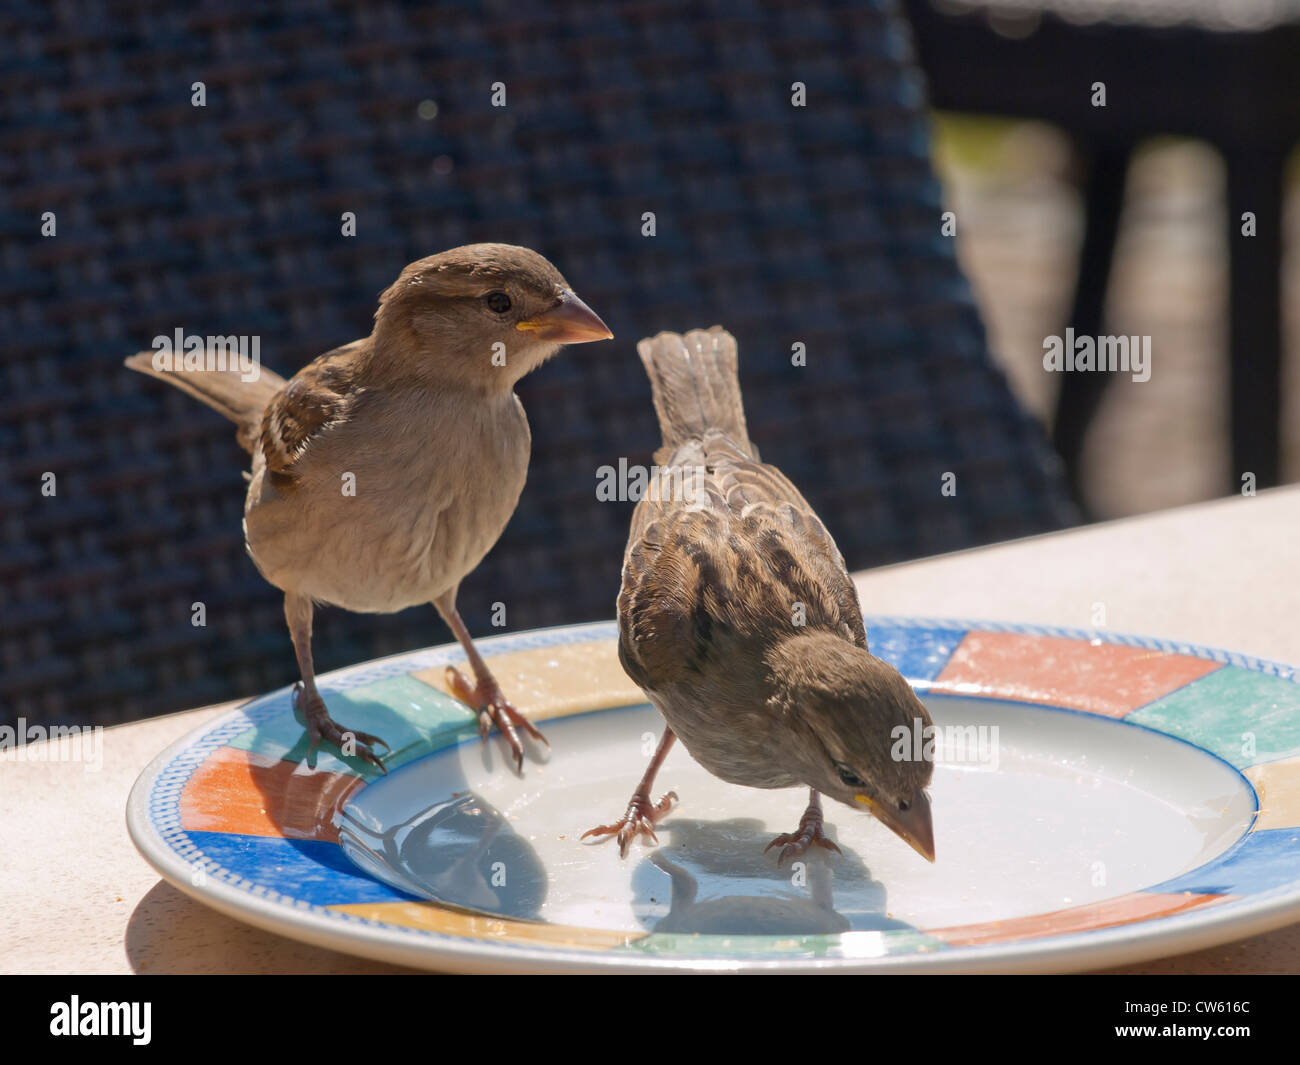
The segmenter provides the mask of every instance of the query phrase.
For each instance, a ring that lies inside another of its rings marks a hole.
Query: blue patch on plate
[[[245,876],[255,877],[259,887],[320,906],[412,900],[416,898],[362,874],[335,843],[322,841],[292,840],[282,838],[198,831],[187,833],[192,842],[204,855],[224,868],[239,871]]]
[[[865,627],[870,653],[891,663],[912,683],[933,681],[946,666],[951,656],[967,633],[968,629],[921,629],[896,626],[874,626],[869,624]]]
[[[1256,831],[1243,838],[1238,845],[1197,869],[1166,882],[1144,889],[1151,892],[1251,895],[1294,884],[1300,871],[1300,830],[1290,828]]]

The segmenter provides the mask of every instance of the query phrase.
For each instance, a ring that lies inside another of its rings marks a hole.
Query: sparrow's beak
[[[534,332],[536,339],[563,344],[573,344],[608,339],[612,339],[613,335],[606,325],[587,305],[572,292],[566,290],[557,304],[548,310],[530,319],[518,322],[515,329]]]
[[[875,817],[899,836],[930,862],[936,861],[930,803],[924,791],[918,788],[913,795],[908,808],[905,812],[878,802],[864,794],[854,794],[854,800],[865,806]]]

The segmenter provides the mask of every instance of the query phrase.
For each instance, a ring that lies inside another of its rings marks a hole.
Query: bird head
[[[457,248],[411,263],[381,297],[375,328],[376,347],[421,352],[423,365],[437,376],[487,388],[509,388],[565,345],[613,338],[605,323],[577,296],[559,271],[544,257],[528,248],[501,244],[476,244]]]
[[[775,707],[788,732],[777,755],[804,784],[853,808],[870,813],[930,861],[934,862],[934,841],[929,799],[925,791],[933,776],[933,758],[916,757],[927,746],[914,737],[932,737],[930,713],[895,667],[843,638],[824,631],[793,635],[777,645],[767,656]]]

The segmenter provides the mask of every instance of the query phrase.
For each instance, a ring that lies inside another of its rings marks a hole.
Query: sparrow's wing
[[[776,467],[754,459],[723,434],[707,434],[703,442],[705,460],[730,512],[743,520],[761,516],[768,527],[779,532],[766,534],[774,545],[788,539],[790,554],[834,604],[820,619],[835,626],[845,625],[852,640],[866,650],[867,642],[858,596],[844,559],[828,530],[795,486]],[[775,546],[765,553],[770,562],[780,558],[780,548]]]
[[[359,340],[322,355],[296,374],[267,406],[262,422],[260,442],[268,471],[274,475],[291,475],[293,465],[307,449],[315,436],[346,414],[358,351],[369,340]]]
[[[856,592],[834,541],[795,487],[776,468],[754,461],[721,433],[678,448],[672,470],[678,481],[652,480],[650,490],[634,511],[619,600],[620,658],[631,679],[652,691],[704,670],[719,635],[764,642],[771,634],[795,623],[836,632],[866,649],[866,634]]]

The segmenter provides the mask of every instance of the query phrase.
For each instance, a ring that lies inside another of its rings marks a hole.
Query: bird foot
[[[633,796],[623,817],[614,824],[599,826],[585,832],[581,838],[585,839],[589,836],[607,837],[616,834],[621,858],[625,858],[632,843],[638,836],[645,836],[655,843],[659,843],[653,828],[657,821],[669,812],[679,797],[673,790],[664,795],[657,804],[652,804],[648,794],[639,790]]]
[[[308,757],[312,757],[322,738],[334,744],[344,756],[355,756],[387,773],[386,767],[372,749],[372,745],[382,744],[386,751],[391,750],[387,742],[374,735],[342,726],[331,718],[323,700],[317,692],[306,696],[304,686],[301,681],[294,686],[292,699],[295,709],[301,710],[306,720],[309,737]]]
[[[785,833],[776,837],[766,846],[764,853],[776,846],[782,846],[778,859],[778,866],[783,866],[788,859],[799,857],[806,853],[810,846],[816,845],[838,853],[842,853],[839,847],[823,834],[823,816],[819,804],[808,806],[800,822],[799,829],[793,833]]]
[[[517,772],[522,773],[524,750],[518,735],[518,728],[550,749],[549,743],[538,729],[507,700],[495,680],[490,677],[473,686],[456,668],[448,666],[445,672],[445,680],[455,696],[479,713],[479,735],[485,743],[494,725],[498,728],[510,747]]]

